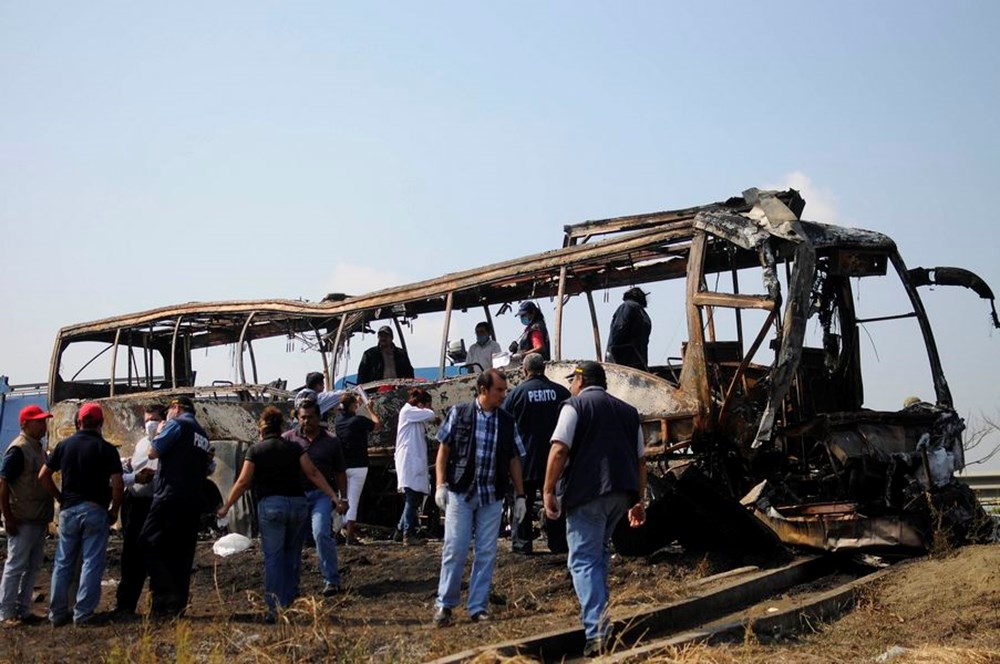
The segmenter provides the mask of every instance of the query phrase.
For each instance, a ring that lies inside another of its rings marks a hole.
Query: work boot
[[[436,627],[441,628],[445,627],[451,624],[452,620],[452,610],[448,608],[440,607],[434,613],[433,621]]]
[[[422,546],[426,544],[426,539],[418,535],[414,534],[407,534],[403,536],[403,546]]]

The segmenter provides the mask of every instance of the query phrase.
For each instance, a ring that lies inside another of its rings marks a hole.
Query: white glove
[[[442,512],[446,512],[448,500],[448,486],[444,484],[437,487],[435,495],[435,502]]]
[[[515,499],[512,515],[514,523],[519,525],[523,520],[527,514],[526,500],[524,496],[517,496]]]

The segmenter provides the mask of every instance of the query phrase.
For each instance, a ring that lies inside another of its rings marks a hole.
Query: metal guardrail
[[[980,502],[992,504],[1000,503],[1000,472],[990,471],[964,473],[956,476],[956,478],[969,486],[975,493]]]

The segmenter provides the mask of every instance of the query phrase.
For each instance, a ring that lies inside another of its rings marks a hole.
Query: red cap
[[[98,422],[103,422],[103,412],[99,404],[95,403],[85,403],[80,409],[77,415],[78,422],[86,419]]]
[[[36,405],[28,405],[21,409],[19,416],[19,422],[22,427],[27,421],[36,420],[47,419],[52,417],[52,415]]]

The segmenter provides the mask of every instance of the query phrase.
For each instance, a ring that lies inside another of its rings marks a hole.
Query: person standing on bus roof
[[[364,351],[358,370],[358,385],[374,381],[399,378],[414,378],[414,371],[406,351],[394,345],[392,329],[388,326],[381,326],[377,332],[378,344]]]
[[[482,321],[475,326],[476,341],[467,349],[466,364],[472,367],[474,373],[478,374],[493,367],[492,361],[493,355],[503,352],[500,345],[493,339],[488,321]]]
[[[513,359],[520,359],[530,353],[539,353],[545,361],[550,361],[550,343],[544,316],[536,304],[530,301],[525,301],[520,304],[516,314],[525,328],[518,340],[511,343],[509,349],[514,354]]]
[[[648,346],[651,329],[651,320],[646,310],[648,294],[636,286],[625,291],[622,297],[623,302],[614,313],[611,324],[606,353],[606,361],[642,370],[648,372]]]

